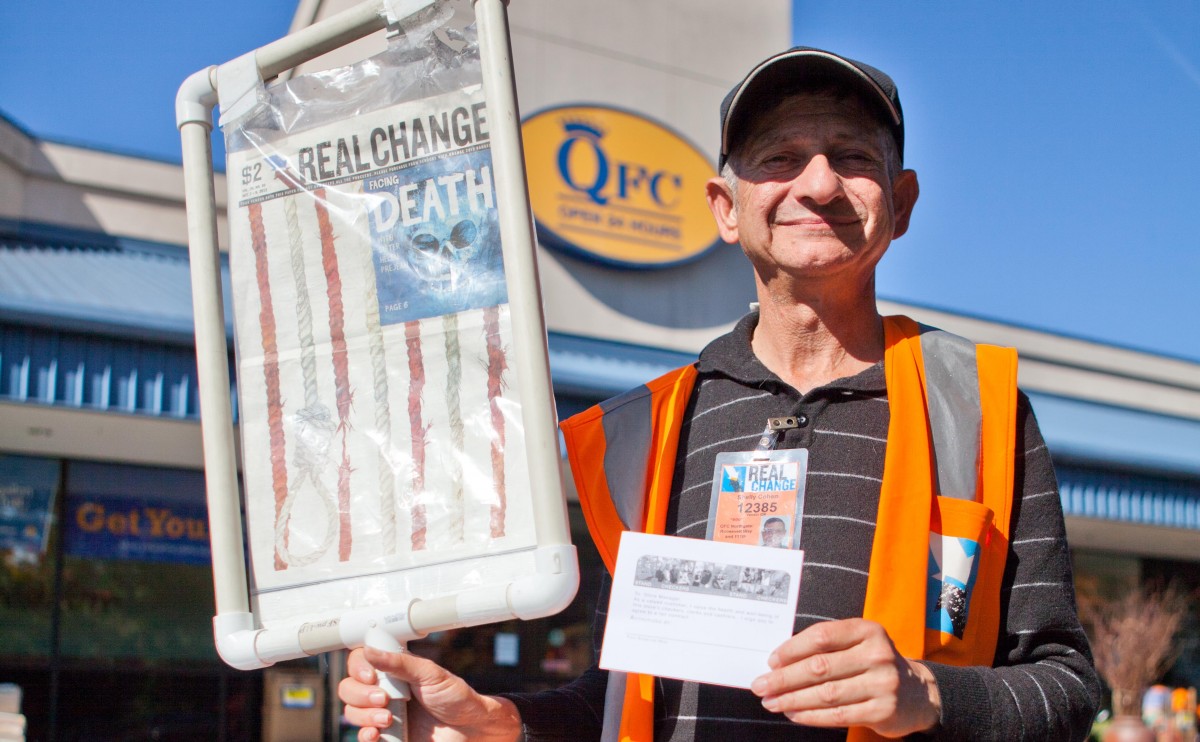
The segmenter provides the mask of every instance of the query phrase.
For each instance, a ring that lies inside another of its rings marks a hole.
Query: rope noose
[[[305,407],[296,414],[293,465],[296,474],[276,521],[275,538],[277,551],[290,566],[306,566],[314,563],[329,550],[336,532],[337,508],[334,496],[320,478],[328,464],[328,453],[335,431],[329,409],[319,401],[316,355],[311,305],[304,261],[303,237],[299,226],[295,197],[286,197],[283,207],[289,242],[291,270],[296,289],[297,326],[304,391]],[[311,485],[324,509],[326,520],[325,535],[319,545],[307,554],[297,555],[290,550],[288,540],[289,528],[293,507],[302,487],[307,483]]]
[[[392,464],[392,426],[388,396],[387,362],[378,301],[377,286],[375,279],[374,246],[368,243],[368,249],[363,251],[364,261],[366,319],[369,352],[371,363],[375,409],[375,432],[378,456],[378,475],[380,495],[381,533],[383,553],[389,555],[396,553],[397,536],[395,480]]]

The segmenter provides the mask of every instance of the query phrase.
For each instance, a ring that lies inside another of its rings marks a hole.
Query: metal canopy
[[[78,331],[193,346],[193,327],[189,272],[186,247],[125,239],[99,233],[40,225],[0,224],[0,321]],[[223,281],[228,286],[228,271],[223,271]]]

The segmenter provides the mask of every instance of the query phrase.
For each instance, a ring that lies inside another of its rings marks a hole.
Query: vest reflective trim
[[[936,488],[939,495],[958,499],[978,500],[979,454],[981,439],[981,405],[975,344],[967,339],[921,324],[920,342],[924,365],[926,399],[936,468]]]
[[[620,518],[627,529],[640,530],[644,522],[645,495],[649,468],[649,456],[652,452],[651,438],[653,427],[650,390],[644,385],[599,404],[604,413],[601,419],[606,444],[603,467],[612,499]]]

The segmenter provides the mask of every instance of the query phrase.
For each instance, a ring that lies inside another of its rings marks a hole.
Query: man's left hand
[[[862,618],[818,623],[793,636],[774,651],[768,661],[772,670],[753,681],[751,690],[763,699],[765,709],[782,714],[795,723],[817,727],[867,726],[880,735],[891,738],[929,729],[939,723],[940,697],[934,676],[925,665],[904,658],[897,651],[886,631],[880,624]]]

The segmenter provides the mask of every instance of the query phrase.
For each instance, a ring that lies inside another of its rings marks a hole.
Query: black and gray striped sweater
[[[882,365],[802,394],[768,371],[749,349],[756,316],[752,313],[702,351],[698,363],[699,376],[682,433],[666,532],[704,539],[716,453],[753,449],[768,417],[797,416],[803,424],[781,438],[777,447],[810,449],[801,547],[806,551],[794,630],[799,631],[819,621],[862,616],[888,430],[889,411]],[[1085,738],[1100,700],[1100,687],[1076,613],[1070,563],[1057,487],[1050,458],[1025,395],[1019,397],[1018,441],[1011,543],[1003,590],[1007,600],[994,668],[961,668],[928,663],[937,678],[943,705],[941,729],[920,737],[946,740],[1067,741]],[[845,740],[845,730],[806,729],[763,709],[758,698],[745,690],[661,679],[656,696],[656,742],[734,739],[808,741]],[[519,707],[529,740],[598,740],[607,673],[594,667],[577,680],[554,691],[509,696]],[[597,638],[601,636],[607,594],[599,602]]]

